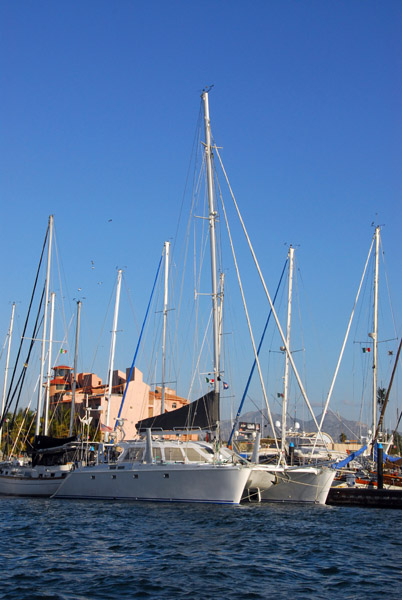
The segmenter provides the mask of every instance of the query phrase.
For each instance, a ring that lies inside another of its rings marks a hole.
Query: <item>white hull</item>
[[[27,497],[49,497],[54,494],[70,470],[69,467],[53,468],[44,469],[42,468],[19,467],[15,468],[2,468],[0,471],[0,495]]]
[[[195,464],[136,464],[112,465],[102,464],[92,467],[84,467],[74,470],[63,482],[54,494],[55,498],[132,500],[145,501],[190,502],[209,503],[236,504],[240,502],[245,485],[250,473],[250,468],[239,465]]]
[[[296,503],[300,502],[304,503],[325,504],[329,490],[335,476],[335,470],[325,467],[279,467],[271,465],[258,465],[253,468],[252,473],[247,483],[244,498],[253,501],[262,501]]]

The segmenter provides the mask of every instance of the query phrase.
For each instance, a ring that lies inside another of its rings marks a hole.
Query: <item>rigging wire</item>
[[[32,293],[24,326],[16,359],[14,365],[12,376],[10,382],[4,410],[3,415],[1,415],[0,424],[0,429],[2,428],[5,418],[5,416],[9,409],[11,401],[10,400],[10,396],[20,356],[31,311],[32,306],[34,299],[37,285],[42,264],[44,254],[49,233],[49,226],[48,224],[43,244],[38,267],[35,279]]]
[[[227,445],[230,446],[235,430],[239,421],[241,412],[246,398],[251,381],[255,368],[257,364],[257,358],[259,355],[265,335],[272,314],[272,310],[270,310],[267,318],[261,338],[257,350],[257,357],[255,357],[246,385],[235,419],[229,439]],[[273,303],[275,303],[281,284],[286,268],[288,262],[288,258],[287,258],[284,265],[277,288],[273,299]],[[270,422],[276,440],[275,430],[273,426],[273,422],[271,417]],[[225,217],[226,219],[226,212]]]
[[[269,421],[273,430],[275,432],[271,413],[267,397],[264,381],[262,375],[260,363],[252,329],[242,283],[239,270],[237,259],[234,248],[232,238],[222,194],[220,192],[220,197],[224,214],[226,226],[228,234],[237,276],[239,286],[245,312],[251,340],[253,348],[255,360],[259,375],[262,391],[266,405]],[[274,432],[276,449],[279,451],[278,441]]]
[[[2,428],[7,414],[9,411],[15,396],[18,393],[17,399],[12,420],[13,425],[21,394],[23,385],[25,379],[30,358],[36,337],[41,326],[42,320],[39,323],[39,318],[45,291],[44,287],[43,290],[33,331],[29,346],[27,357],[24,363],[19,377],[17,381],[13,392],[11,387],[13,380],[10,384],[9,391],[7,397],[3,414],[0,421],[0,428]],[[16,361],[13,373],[13,379],[16,372],[17,360]],[[22,348],[22,338],[20,348]]]
[[[59,295],[61,304],[61,311],[63,326],[64,335],[63,342],[68,339],[68,334],[69,328],[67,325],[65,306],[64,299],[63,290],[62,275],[67,286],[67,280],[65,274],[64,267],[62,261],[60,257],[56,235],[56,229],[53,224],[53,241],[56,258],[58,276],[60,293]],[[72,313],[71,306],[70,307],[70,313]],[[69,293],[66,297],[70,298]],[[66,343],[68,344],[68,340]]]
[[[373,239],[364,268],[354,303],[344,339],[338,360],[333,377],[327,397],[324,408],[321,418],[320,423],[320,428],[322,427],[323,423],[329,404],[337,377],[347,341],[352,323],[356,307],[363,283],[365,279],[365,275],[371,254],[374,241],[374,237]],[[312,455],[316,447],[317,441],[315,438],[314,446],[312,450]]]
[[[178,349],[179,345],[179,324],[182,320],[184,289],[185,282],[187,281],[186,274],[186,269],[188,261],[188,257],[190,244],[190,236],[191,226],[193,222],[193,216],[195,213],[195,207],[197,196],[196,190],[199,189],[202,169],[200,169],[198,180],[196,180],[196,165],[194,165],[193,182],[193,189],[191,199],[191,203],[184,239],[184,245],[182,248],[180,263],[182,264],[181,275],[179,290],[178,302],[175,302],[176,308],[176,314],[172,348],[175,356],[179,355]],[[177,231],[176,233],[176,239],[173,245],[172,252],[172,264],[174,261],[174,253],[176,249],[177,237]],[[195,309],[195,305],[192,301],[189,320],[192,320]],[[179,379],[181,371],[182,365],[178,366],[177,379]],[[173,290],[176,288],[175,281],[173,283]],[[187,329],[187,340],[190,333]],[[187,343],[185,339],[183,345]]]
[[[264,279],[256,256],[243,220],[234,195],[227,177],[226,172],[222,163],[217,146],[214,146],[220,161],[221,167],[225,176],[235,208],[245,236],[247,240],[249,247],[262,284],[273,313],[276,323],[285,347],[296,378],[304,399],[309,409],[315,425],[317,428],[318,434],[322,437],[322,433],[318,425],[318,423],[309,400],[305,391],[291,354],[287,345],[286,340],[281,327]]]
[[[384,276],[386,284],[386,287],[389,305],[390,305],[391,317],[395,338],[399,339],[397,332],[397,328],[394,308],[393,307],[391,296],[389,283],[387,270],[386,266],[385,253],[383,249],[381,236],[380,235],[381,255],[384,267]]]
[[[137,345],[134,355],[132,363],[123,395],[116,422],[114,429],[116,431],[119,419],[120,419],[124,403],[128,388],[134,368],[137,357],[138,352],[141,342],[144,329],[147,319],[153,296],[159,273],[162,262],[163,257],[163,253],[162,254],[158,266],[152,289],[151,294],[142,326]]]
[[[19,385],[19,389],[17,399],[15,405],[14,412],[11,423],[13,424],[15,419],[22,392],[23,386],[27,372],[28,367],[30,358],[38,332],[39,332],[43,322],[43,317],[39,320],[41,308],[43,303],[45,291],[45,287],[44,287],[34,328],[32,338],[30,342],[28,354],[22,370],[20,377],[18,381]],[[13,399],[15,394],[17,390],[17,385],[15,391],[10,401],[10,405]],[[38,391],[41,393],[41,390]]]
[[[92,361],[90,368],[90,372],[93,372],[95,363],[97,356],[98,351],[100,347],[100,343],[103,336],[106,324],[107,319],[110,309],[116,286],[116,281],[114,281],[112,290],[109,297],[109,301],[107,307],[101,327],[100,326],[98,337],[96,341],[94,353]]]

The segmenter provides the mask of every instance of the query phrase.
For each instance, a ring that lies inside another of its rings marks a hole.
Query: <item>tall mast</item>
[[[377,225],[375,232],[375,264],[374,287],[374,308],[373,327],[373,331],[370,335],[373,340],[373,363],[372,368],[373,374],[373,378],[372,382],[373,388],[372,392],[373,396],[373,415],[372,430],[374,436],[377,425],[377,384],[378,370],[377,366],[378,362],[378,298],[379,276],[379,249],[380,227]]]
[[[112,392],[114,361],[116,341],[117,328],[121,287],[122,271],[123,270],[119,269],[117,279],[115,304],[112,334],[110,354],[109,369],[108,399],[106,410],[106,425],[109,426],[110,414],[110,408]],[[109,434],[107,431],[105,434],[105,440],[107,443],[109,438]]]
[[[214,389],[215,393],[219,393],[220,366],[219,363],[219,329],[217,275],[216,240],[215,222],[217,217],[217,213],[215,209],[213,186],[212,161],[211,133],[209,113],[208,92],[204,91],[202,95],[204,110],[205,142],[205,151],[207,174],[207,183],[209,211],[210,245],[211,261],[212,304],[213,314],[213,347],[214,357],[213,355]]]
[[[289,353],[285,351],[284,391],[283,393],[282,412],[282,422],[281,445],[281,449],[282,457],[284,457],[286,436],[286,420],[288,400],[289,363]],[[286,343],[290,354],[291,315],[292,309],[292,295],[293,279],[294,257],[294,248],[290,245],[289,252],[289,271],[288,294],[287,320]]]
[[[50,215],[49,218],[48,233],[49,231],[48,244],[47,267],[45,290],[44,316],[43,321],[43,328],[40,371],[39,384],[37,407],[37,412],[35,433],[36,437],[40,432],[40,422],[42,410],[42,400],[43,386],[44,368],[46,344],[47,324],[50,278],[51,256],[53,232],[53,215]]]
[[[11,343],[13,328],[15,309],[16,305],[14,301],[12,306],[12,310],[9,330],[8,335],[8,343],[6,361],[4,380],[3,388],[2,401],[1,411],[0,418],[4,417],[3,416],[5,405],[5,401],[7,385],[8,374],[10,353]],[[0,429],[0,447],[1,449],[2,431],[2,426]]]
[[[77,318],[76,327],[75,350],[74,365],[73,376],[72,395],[71,408],[70,419],[69,436],[72,436],[73,432],[74,421],[75,411],[75,397],[77,377],[78,350],[79,339],[80,323],[81,301],[77,301]]]
[[[55,294],[56,293],[52,292],[50,301],[51,307],[51,313],[49,335],[48,365],[47,374],[47,380],[45,402],[45,410],[44,431],[44,435],[48,435],[49,419],[49,412],[50,390],[50,385],[52,365],[52,350],[53,338],[54,316]]]
[[[165,410],[166,379],[166,341],[167,323],[168,301],[168,278],[169,260],[169,256],[170,242],[166,241],[164,246],[165,256],[164,290],[163,326],[162,353],[162,383],[161,406],[161,414],[164,414]]]

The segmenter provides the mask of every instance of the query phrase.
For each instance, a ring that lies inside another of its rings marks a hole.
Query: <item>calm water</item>
[[[47,500],[0,498],[1,530],[1,559],[0,599],[44,599],[64,600],[161,598],[165,599],[222,600],[341,598],[398,598],[402,593],[402,511],[372,509],[263,505],[225,506]]]

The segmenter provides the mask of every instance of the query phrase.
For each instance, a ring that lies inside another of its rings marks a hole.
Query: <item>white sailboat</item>
[[[42,410],[43,385],[47,328],[51,258],[53,229],[53,215],[49,219],[47,234],[47,268],[44,299],[44,307],[42,343],[37,403],[35,436],[31,453],[31,458],[29,462],[16,458],[10,458],[0,465],[0,495],[19,496],[35,496],[50,497],[57,489],[62,481],[70,471],[72,467],[77,448],[72,437],[63,439],[48,437],[48,398],[46,394],[46,403],[43,435],[40,434]],[[53,324],[51,318],[50,329],[51,338]],[[50,386],[48,380],[47,391]],[[52,307],[54,299],[52,294]]]
[[[365,476],[362,471],[354,483],[358,488],[377,487],[378,479],[377,448],[379,444],[384,444],[385,457],[391,462],[398,457],[391,457],[387,455],[393,440],[393,434],[387,439],[386,433],[382,431],[384,416],[393,382],[396,369],[400,354],[402,341],[399,345],[389,385],[387,389],[378,388],[379,364],[378,346],[379,342],[378,327],[379,301],[379,283],[380,235],[380,227],[376,226],[370,249],[369,256],[374,245],[374,269],[373,292],[373,329],[367,334],[371,341],[372,350],[371,385],[371,403],[372,403],[370,428],[368,432],[369,436],[366,446],[366,451],[360,455],[359,460],[363,469],[367,472]],[[401,475],[394,477],[386,473],[385,480],[383,475],[383,487],[387,489],[401,489],[402,485]],[[364,348],[364,353],[370,352],[370,348]],[[379,395],[380,389],[384,394],[381,399]],[[380,398],[382,403],[378,406]],[[380,414],[378,418],[378,410],[380,410]]]
[[[259,464],[255,465],[246,486],[245,497],[253,501],[299,502],[308,503],[325,504],[329,490],[335,476],[335,470],[326,466],[312,465],[295,466],[287,464],[286,456],[287,452],[287,409],[288,405],[291,333],[292,297],[294,262],[294,248],[290,246],[288,255],[289,261],[288,294],[284,383],[282,401],[281,444],[277,464]],[[256,440],[256,449],[253,456],[254,462],[259,463],[258,456],[259,435]]]
[[[74,470],[63,482],[53,496],[57,498],[102,498],[159,501],[239,504],[252,468],[230,451],[202,442],[165,439],[162,432],[188,434],[199,427],[211,426],[216,429],[219,419],[220,373],[219,356],[219,317],[215,226],[216,214],[213,190],[211,156],[212,152],[209,113],[208,94],[205,90],[202,95],[204,112],[205,134],[205,150],[209,211],[209,231],[210,239],[214,357],[213,361],[214,389],[198,400],[177,410],[144,420],[137,424],[137,429],[146,433],[142,439],[122,443],[123,452],[115,463],[100,463],[93,467],[82,467]],[[164,315],[166,315],[166,297],[165,293]],[[165,247],[165,259],[169,255]]]
[[[365,356],[365,370],[371,375],[363,380],[370,381],[371,389],[369,396],[371,406],[370,415],[370,423],[366,438],[361,439],[361,448],[347,456],[336,464],[338,470],[336,483],[330,491],[328,504],[342,504],[348,501],[349,493],[354,494],[353,488],[360,488],[361,498],[366,498],[365,490],[383,489],[390,490],[402,490],[401,468],[397,466],[401,456],[388,454],[394,436],[401,420],[399,416],[394,430],[390,437],[383,429],[384,417],[397,368],[402,346],[400,338],[388,387],[384,388],[378,387],[379,367],[380,363],[378,349],[379,340],[378,325],[379,308],[379,270],[380,248],[380,227],[376,226],[348,325],[338,363],[338,370],[346,344],[357,304],[374,247],[372,302],[373,311],[372,318],[372,330],[367,334],[370,341],[358,342]],[[369,355],[372,355],[371,369],[366,362]],[[398,335],[385,341],[390,342],[398,340]],[[387,355],[392,356],[395,351],[389,350]],[[377,414],[380,409],[379,418]]]

